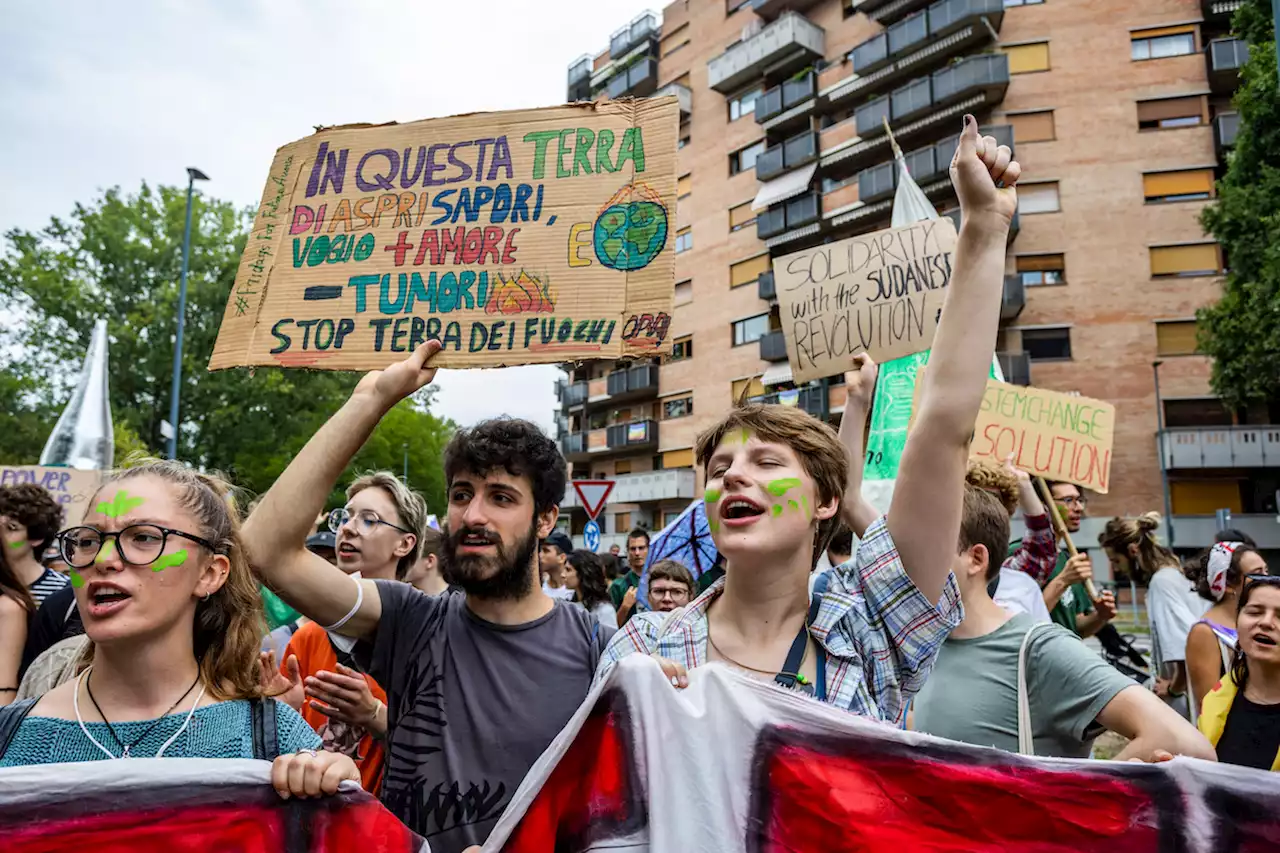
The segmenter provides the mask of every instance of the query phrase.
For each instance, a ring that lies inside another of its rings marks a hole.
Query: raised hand
[[[986,214],[999,215],[1008,225],[1017,207],[1016,183],[1021,175],[1021,165],[1014,160],[1009,146],[998,145],[994,137],[978,135],[977,123],[973,116],[965,114],[964,127],[950,169],[951,180],[957,192],[964,218]]]
[[[870,410],[878,374],[878,365],[865,351],[853,356],[851,369],[844,373],[847,396],[846,405],[852,404],[858,406],[864,411]]]
[[[373,728],[381,702],[374,697],[364,676],[338,663],[336,672],[321,670],[313,677],[308,677],[305,681],[306,694],[313,709],[331,718],[368,729]]]
[[[261,652],[259,661],[261,681],[265,695],[273,697],[287,704],[297,711],[301,711],[304,698],[304,692],[301,680],[298,660],[295,655],[289,655],[285,665],[288,675],[282,674],[277,666],[275,652]]]
[[[386,368],[368,373],[362,378],[355,390],[355,394],[373,397],[388,409],[434,380],[436,369],[426,364],[441,348],[441,342],[433,339],[421,344],[409,357]]]

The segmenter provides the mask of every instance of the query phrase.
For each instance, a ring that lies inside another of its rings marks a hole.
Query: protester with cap
[[[568,601],[573,600],[574,592],[565,585],[564,578],[569,555],[574,550],[571,538],[561,530],[555,530],[544,539],[540,545],[538,558],[540,571],[544,578],[543,592],[550,597]]]

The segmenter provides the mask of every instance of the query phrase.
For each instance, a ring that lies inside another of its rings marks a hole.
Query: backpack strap
[[[1026,668],[1028,650],[1034,634],[1040,629],[1053,625],[1055,623],[1036,623],[1025,633],[1019,652],[1017,663],[1017,710],[1019,751],[1021,755],[1034,756],[1034,736],[1031,717]]]
[[[12,740],[16,734],[21,724],[31,712],[38,700],[33,698],[14,702],[0,709],[0,759],[4,756]]]
[[[250,698],[251,725],[253,748],[253,758],[261,760],[273,760],[280,754],[278,732],[278,703],[273,697]]]

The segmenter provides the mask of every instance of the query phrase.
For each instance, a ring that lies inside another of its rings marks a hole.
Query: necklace
[[[736,660],[725,653],[718,647],[711,636],[710,622],[708,619],[707,632],[708,643],[717,654],[736,667],[759,674],[771,676],[782,675],[791,675],[791,673],[785,673],[772,670],[761,669],[744,664]],[[796,667],[797,671],[794,675],[797,683],[804,685],[809,682],[799,671],[803,666],[804,661],[807,656],[808,647],[806,642],[800,661]],[[807,627],[801,629],[807,631]]]
[[[77,680],[77,686],[73,699],[77,720],[82,730],[89,739],[111,758],[116,758],[91,736],[85,726],[79,710],[78,697],[80,682],[83,681],[85,689],[95,709],[99,714],[116,744],[121,750],[120,758],[129,758],[132,749],[140,743],[170,714],[185,700],[200,680],[199,674],[183,694],[138,737],[127,745],[122,741],[111,723],[107,718],[93,695],[88,677],[93,669],[90,665]],[[155,757],[160,757],[177,736],[188,727],[194,712],[205,692],[202,688],[183,725],[160,749]]]

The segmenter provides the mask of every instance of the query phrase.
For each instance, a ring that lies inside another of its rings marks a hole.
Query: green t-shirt
[[[629,570],[626,574],[615,579],[611,584],[609,588],[609,593],[613,603],[615,610],[621,609],[622,601],[628,589],[639,585],[639,577],[633,570]]]
[[[1077,624],[1078,617],[1088,615],[1094,612],[1087,588],[1082,582],[1078,582],[1067,589],[1054,607],[1050,611],[1050,617],[1052,621],[1079,635]],[[1056,566],[1049,579],[1056,578],[1063,570],[1069,558],[1068,552],[1064,549],[1059,551]],[[1010,544],[1008,555],[1012,556],[1021,544],[1021,539]]]

